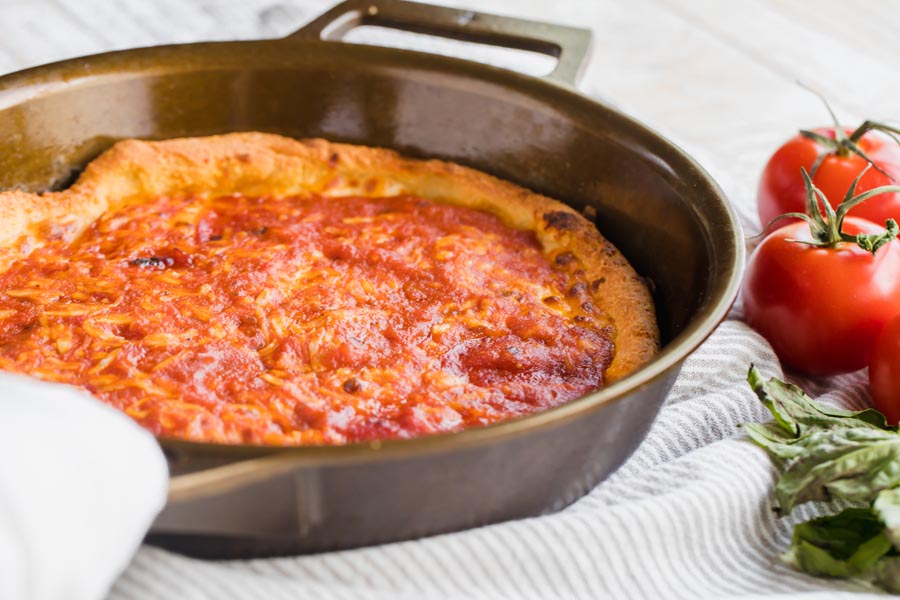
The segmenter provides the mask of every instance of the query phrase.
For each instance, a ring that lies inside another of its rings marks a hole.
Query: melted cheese
[[[514,231],[487,213],[410,197],[361,198],[205,196],[163,197],[108,213],[80,232],[56,236],[0,274],[0,368],[82,386],[160,436],[225,443],[328,444],[419,435],[487,424],[558,405],[600,386],[613,352],[608,319],[590,304],[578,262],[569,253],[549,257],[530,232]]]

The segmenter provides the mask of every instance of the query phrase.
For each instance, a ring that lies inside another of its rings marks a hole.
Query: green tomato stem
[[[832,206],[821,190],[814,185],[810,176],[805,169],[800,168],[807,194],[807,211],[810,216],[804,219],[809,227],[813,241],[804,243],[820,247],[834,247],[843,242],[855,243],[861,248],[874,255],[879,249],[897,237],[900,229],[894,219],[887,219],[885,230],[880,233],[851,235],[843,231],[843,224],[848,212],[854,207],[877,195],[894,192],[900,193],[900,186],[894,185],[882,186],[857,194],[855,192],[857,185],[870,166],[866,166],[856,177],[836,210]],[[798,217],[797,212],[785,216]]]

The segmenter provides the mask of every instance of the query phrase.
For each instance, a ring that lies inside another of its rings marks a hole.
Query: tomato
[[[830,375],[857,370],[866,366],[876,338],[887,321],[900,312],[900,241],[895,239],[887,243],[873,255],[852,242],[839,242],[833,247],[817,247],[791,240],[812,242],[814,238],[807,223],[795,222],[774,231],[760,243],[749,260],[743,288],[743,300],[747,322],[769,340],[785,367],[809,375]],[[849,234],[873,234],[883,231],[882,227],[862,219],[847,217],[843,222],[843,232]]]
[[[875,407],[886,416],[889,423],[896,424],[900,421],[900,314],[887,323],[875,343],[869,364],[869,379],[872,396]]]
[[[841,202],[854,179],[869,164],[864,158],[845,149],[838,151],[830,149],[819,142],[798,134],[781,146],[772,156],[764,168],[758,189],[758,213],[763,227],[780,215],[790,212],[805,212],[806,193],[800,173],[801,166],[810,172],[818,156],[827,153],[813,175],[813,182],[826,196],[834,208]],[[874,165],[890,175],[893,179],[872,167],[861,179],[855,191],[859,193],[878,187],[900,182],[900,146],[885,135],[871,131],[858,139],[857,146],[872,160]],[[883,225],[888,217],[900,220],[900,193],[887,193],[853,208],[848,214]],[[835,139],[835,128],[820,128],[812,130],[830,139]]]

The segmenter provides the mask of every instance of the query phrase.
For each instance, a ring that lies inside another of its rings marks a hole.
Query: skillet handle
[[[418,3],[405,0],[346,0],[284,39],[308,39],[337,41],[353,28],[363,25],[372,25],[471,42],[536,52],[557,58],[557,64],[553,71],[542,78],[574,87],[586,64],[590,49],[592,36],[590,30],[508,17]]]

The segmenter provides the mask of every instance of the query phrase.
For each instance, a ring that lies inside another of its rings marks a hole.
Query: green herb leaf
[[[900,489],[890,489],[881,491],[878,495],[873,504],[873,510],[885,525],[885,532],[895,548],[900,552]]]
[[[785,432],[781,425],[774,423],[747,423],[742,425],[749,437],[757,444],[776,457],[785,460],[797,457],[804,452],[803,447],[792,443],[797,438]]]
[[[856,412],[843,410],[815,402],[798,387],[776,379],[764,380],[752,365],[747,380],[759,398],[774,416],[776,422],[768,424],[748,424],[744,426],[750,438],[777,458],[784,460],[787,467],[776,485],[775,495],[780,511],[789,512],[797,505],[808,501],[838,498],[854,502],[871,502],[881,491],[900,485],[900,436],[887,424],[883,415],[872,409]]]
[[[853,502],[872,502],[881,491],[900,485],[900,436],[891,431],[879,430],[868,427],[835,427],[826,431],[815,431],[797,440],[793,445],[802,447],[802,452],[791,461],[776,486],[775,494],[782,511],[789,512],[797,505],[808,501],[819,500],[825,501],[837,498]]]
[[[795,526],[791,549],[787,555],[789,562],[799,569],[815,575],[858,579],[873,583],[891,592],[900,593],[900,434],[895,427],[888,426],[883,415],[872,409],[857,412],[838,409],[815,402],[798,387],[775,379],[764,381],[752,365],[747,379],[756,394],[774,416],[774,422],[745,424],[744,428],[751,440],[785,463],[786,467],[775,487],[775,497],[782,511],[789,512],[797,505],[808,501],[837,499],[869,505],[847,509],[838,514],[815,519]]]
[[[889,427],[884,416],[873,408],[857,412],[844,410],[815,402],[799,387],[774,378],[764,381],[755,366],[751,365],[748,375],[748,382],[758,397],[770,411],[781,428],[792,437],[796,437],[814,428],[828,428],[835,425],[842,426],[849,426],[851,420],[854,427],[866,427],[876,429],[895,429]]]
[[[795,527],[791,548],[787,555],[788,560],[794,567],[814,575],[830,577],[853,578],[873,583],[892,593],[900,593],[900,557],[883,529],[883,524],[874,511],[868,509],[850,508],[837,515],[814,519]]]
[[[892,545],[883,532],[883,524],[870,509],[850,508],[836,515],[819,518],[797,525],[794,530],[792,545],[788,558],[795,566],[811,574],[835,577],[856,577],[864,575],[874,568],[877,562],[891,550]]]

